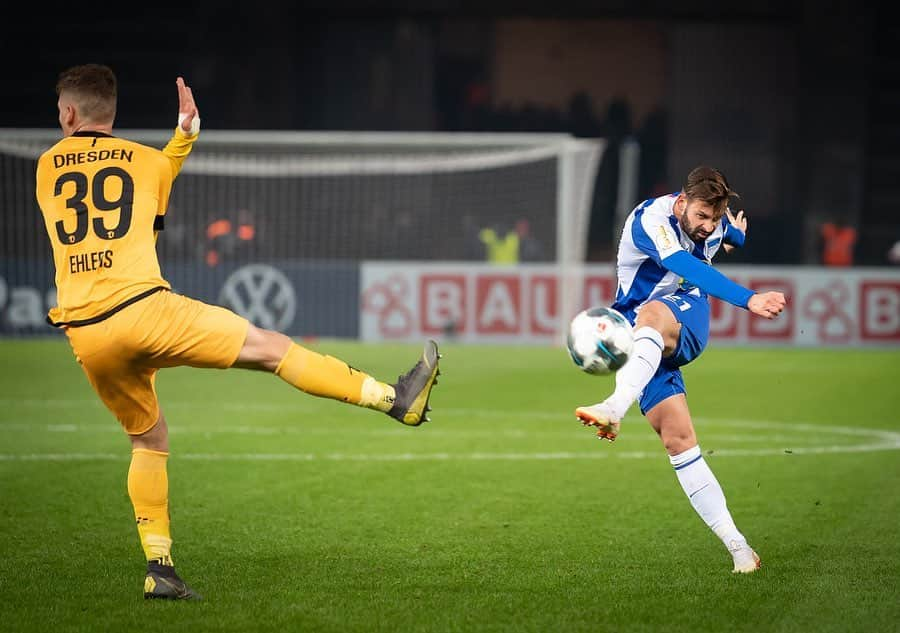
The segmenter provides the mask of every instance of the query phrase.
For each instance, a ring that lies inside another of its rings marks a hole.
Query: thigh
[[[686,393],[685,385],[681,371],[676,367],[671,367],[662,362],[640,395],[639,404],[641,411],[645,416],[661,402],[673,396]]]
[[[641,305],[638,309],[634,327],[635,332],[644,327],[649,327],[655,330],[661,335],[663,344],[663,356],[667,357],[672,355],[678,346],[681,334],[682,324],[673,314],[669,306],[663,300],[657,299]]]
[[[685,292],[681,291],[658,298],[660,302],[667,306],[681,326],[678,343],[673,353],[664,359],[663,363],[673,367],[678,367],[687,364],[699,356],[708,343],[709,333],[710,310],[708,297],[697,289]]]
[[[93,388],[107,408],[116,418],[129,435],[143,434],[155,425],[159,417],[159,408],[155,386],[156,369],[143,364],[133,349],[119,342],[116,324],[109,322],[112,318],[97,324],[76,328],[69,328],[66,333],[78,361]]]
[[[131,305],[101,322],[87,326],[67,329],[67,335],[77,358],[95,391],[129,434],[138,435],[152,428],[159,418],[159,408],[155,387],[155,376],[159,368],[185,365],[198,367],[225,368],[233,366],[246,337],[249,321],[224,308],[207,304],[169,291],[161,291]]]
[[[156,305],[147,305],[135,326],[137,331],[146,332],[143,348],[147,363],[157,367],[187,366],[210,368],[228,368],[234,364],[246,339],[250,324],[247,319],[223,307],[213,305],[182,295],[168,291],[157,293],[159,299]]]

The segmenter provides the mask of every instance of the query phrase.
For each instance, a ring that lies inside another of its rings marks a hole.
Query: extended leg
[[[594,405],[576,408],[576,416],[584,425],[596,427],[598,437],[612,441],[617,437],[622,419],[656,372],[663,357],[671,354],[677,347],[681,326],[668,307],[658,301],[652,301],[643,307],[639,313],[634,328],[634,349],[628,361],[615,375],[616,387],[612,395],[602,402]]]
[[[392,384],[383,382],[333,356],[319,354],[300,345],[284,334],[251,326],[235,367],[271,371],[293,386],[307,393],[381,411],[407,425],[416,426],[428,420],[430,390],[437,383],[439,354],[435,341],[426,342],[422,355],[412,369]]]
[[[756,553],[748,544],[743,534],[738,530],[728,509],[723,490],[702,455],[692,423],[685,395],[679,394],[664,400],[648,411],[646,417],[663,442],[679,482],[698,515],[719,538],[732,555],[735,573],[750,573],[760,567],[760,560]]]

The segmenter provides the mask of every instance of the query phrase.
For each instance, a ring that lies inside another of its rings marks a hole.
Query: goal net
[[[577,272],[586,255],[589,216],[597,168],[604,146],[603,140],[584,140],[561,134],[285,132],[204,130],[175,183],[158,248],[163,274],[179,292],[235,309],[263,327],[279,329],[294,336],[358,337],[360,262],[384,260],[407,262],[533,262],[558,266],[560,315],[570,314],[575,306]],[[35,197],[34,178],[37,157],[60,138],[58,129],[0,129],[0,206],[4,220],[0,261],[0,333],[48,333],[42,320],[48,306],[55,302],[50,248]],[[117,130],[116,135],[161,148],[170,137],[167,130]],[[513,249],[507,240],[514,234],[519,247]]]

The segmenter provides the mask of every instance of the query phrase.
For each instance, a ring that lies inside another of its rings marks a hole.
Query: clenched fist
[[[755,314],[769,319],[773,319],[779,315],[783,310],[786,304],[786,300],[784,294],[780,292],[764,292],[753,295],[748,302],[748,309]]]

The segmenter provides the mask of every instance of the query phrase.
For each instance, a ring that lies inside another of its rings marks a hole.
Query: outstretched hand
[[[730,208],[726,206],[726,213],[728,220],[732,226],[746,236],[747,226],[747,220],[743,210],[740,210],[736,216],[732,212]],[[735,247],[734,245],[725,243],[723,244],[723,248],[726,253],[730,253]]]
[[[769,319],[773,319],[779,315],[787,304],[783,293],[779,292],[765,292],[752,295],[748,303],[748,310],[758,315]]]
[[[732,213],[731,209],[726,207],[726,214],[730,223],[737,229],[741,231],[745,236],[747,231],[747,220],[743,210],[739,211],[736,216]]]
[[[182,77],[177,77],[176,84],[178,89],[179,105],[179,125],[184,133],[191,135],[195,134],[199,126],[194,124],[196,119],[199,124],[199,113],[190,87],[186,85]]]

